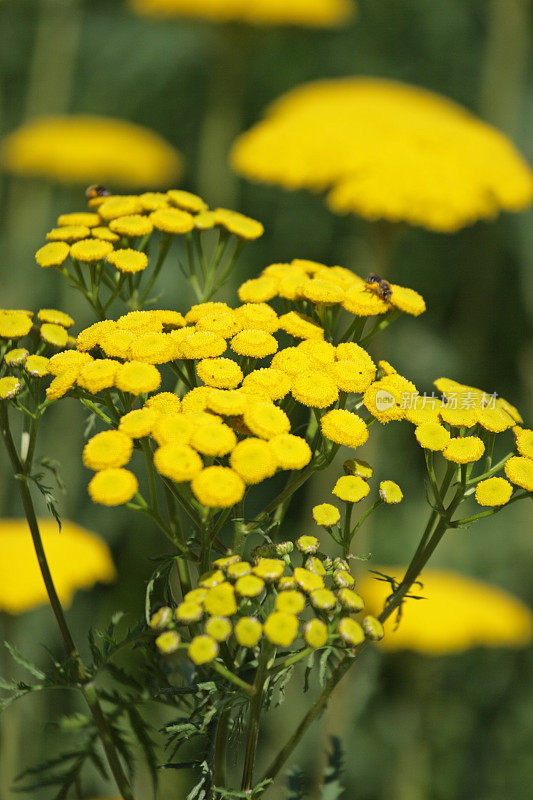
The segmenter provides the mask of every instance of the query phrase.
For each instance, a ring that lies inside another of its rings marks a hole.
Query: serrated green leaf
[[[24,668],[34,676],[40,680],[45,680],[46,676],[37,666],[27,659],[12,645],[8,642],[4,642],[5,646],[13,659],[17,663]]]

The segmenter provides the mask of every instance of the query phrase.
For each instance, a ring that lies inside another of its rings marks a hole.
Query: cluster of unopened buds
[[[247,662],[246,650],[255,650],[263,638],[273,647],[290,648],[298,641],[301,651],[307,653],[328,646],[348,650],[355,648],[366,638],[377,641],[384,635],[382,625],[374,616],[365,616],[360,623],[353,617],[364,609],[364,599],[355,591],[355,582],[346,560],[341,558],[332,559],[319,551],[319,540],[310,534],[297,538],[295,545],[291,542],[260,546],[254,550],[251,561],[242,560],[238,555],[230,555],[213,561],[212,570],[199,578],[197,588],[192,589],[174,610],[165,605],[151,617],[150,626],[157,632],[156,645],[161,652],[167,654],[183,649],[197,666],[215,661],[218,657],[232,672],[246,670]],[[301,565],[293,567],[290,556],[294,546],[301,558]]]

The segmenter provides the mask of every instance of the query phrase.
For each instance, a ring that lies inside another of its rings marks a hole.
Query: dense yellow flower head
[[[422,600],[409,599],[404,605],[400,623],[397,629],[394,614],[386,622],[382,648],[390,651],[408,649],[427,655],[434,656],[457,653],[475,647],[521,647],[527,645],[533,637],[533,614],[521,601],[496,586],[450,571],[433,569],[425,569],[420,578],[422,584],[414,593],[424,596]],[[380,612],[390,591],[390,585],[367,575],[358,584],[365,598],[367,606],[375,615]],[[405,568],[390,566],[375,566],[376,570],[400,580],[405,572]]]
[[[69,116],[43,117],[31,120],[5,138],[0,149],[0,162],[4,170],[18,175],[44,178],[62,183],[72,184],[107,183],[131,188],[148,185],[163,186],[177,179],[181,172],[181,158],[177,151],[158,134],[151,130],[124,120],[95,116],[73,115]]]
[[[281,0],[257,0],[250,2],[243,0],[129,0],[132,9],[138,14],[159,17],[167,17],[180,16],[204,18],[211,21],[221,23],[235,21],[258,25],[298,25],[316,27],[326,27],[335,26],[348,20],[355,10],[356,6],[353,0]]]
[[[372,220],[383,218],[394,222],[403,221],[438,231],[452,232],[479,219],[493,219],[500,210],[518,211],[527,207],[533,199],[533,174],[512,144],[504,135],[450,100],[417,87],[386,80],[366,78],[344,78],[314,82],[294,89],[271,106],[264,119],[237,140],[232,153],[232,163],[237,172],[253,180],[280,185],[287,189],[329,190],[328,204],[335,213],[352,212]],[[418,298],[397,292],[398,304],[412,307],[411,313],[419,313]]]
[[[366,442],[368,438],[368,430],[363,419],[354,413],[343,409],[334,409],[324,414],[321,420],[321,427],[323,435],[331,441],[354,448],[358,447]]]
[[[66,606],[70,605],[76,590],[90,588],[99,581],[107,583],[113,581],[116,575],[110,551],[103,539],[67,520],[63,520],[61,532],[53,519],[40,519],[39,526],[54,582],[61,602]],[[0,609],[11,614],[18,614],[48,603],[47,592],[35,556],[31,537],[26,521],[22,519],[2,519],[0,523],[0,544],[2,555],[0,562]]]

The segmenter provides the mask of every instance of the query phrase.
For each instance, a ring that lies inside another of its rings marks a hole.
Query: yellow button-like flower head
[[[284,612],[275,611],[268,616],[264,625],[264,632],[267,638],[275,645],[289,647],[298,635],[298,620],[295,615]]]
[[[138,483],[134,474],[127,470],[120,468],[111,468],[97,472],[90,482],[88,487],[89,493],[93,501],[100,504],[108,506],[115,506],[124,504],[130,501],[136,493],[138,489]]]

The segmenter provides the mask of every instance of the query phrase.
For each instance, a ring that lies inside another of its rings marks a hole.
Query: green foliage
[[[341,783],[341,775],[344,768],[342,746],[340,741],[337,737],[331,736],[331,750],[328,754],[327,761],[323,774],[323,781],[320,789],[319,800],[340,800],[345,791]],[[288,793],[285,800],[307,800],[305,784],[304,775],[297,767],[293,767],[290,771],[288,777]]]

